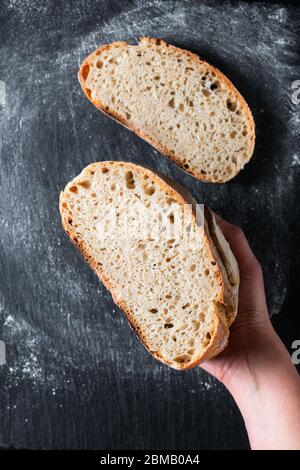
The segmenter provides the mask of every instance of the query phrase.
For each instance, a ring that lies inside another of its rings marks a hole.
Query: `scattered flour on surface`
[[[39,349],[39,343],[38,338],[35,338],[34,331],[28,323],[24,320],[16,320],[12,315],[8,315],[5,320],[3,326],[3,333],[8,350],[8,370],[14,379],[17,381],[28,378],[34,381],[39,381],[43,378],[44,373],[39,363],[38,355]],[[16,359],[14,363],[10,363],[9,347],[10,343],[17,347],[20,345],[23,354],[16,354]]]

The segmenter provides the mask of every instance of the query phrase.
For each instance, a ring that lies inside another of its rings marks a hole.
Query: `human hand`
[[[225,221],[215,214],[216,219],[236,258],[240,269],[240,281],[238,311],[237,317],[230,329],[229,345],[220,355],[202,364],[201,367],[213,375],[225,385],[235,400],[243,416],[252,449],[300,449],[300,379],[288,352],[274,330],[268,314],[266,302],[262,269],[251,249],[243,232],[240,228]]]
[[[268,343],[274,340],[276,336],[269,317],[266,301],[262,269],[258,261],[254,255],[242,230],[238,227],[229,223],[216,214],[214,214],[215,218],[230,246],[238,262],[240,273],[240,281],[238,311],[237,317],[230,329],[230,338],[228,347],[218,356],[202,364],[201,367],[206,370],[220,380],[225,386],[229,387],[230,383],[243,364],[248,361],[251,354],[261,354],[262,350],[269,347]]]

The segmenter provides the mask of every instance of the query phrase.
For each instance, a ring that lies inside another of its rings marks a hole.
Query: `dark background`
[[[292,100],[292,83],[300,78],[299,40],[300,24],[300,7],[269,3],[173,1],[101,1],[89,0],[56,2],[35,0],[2,0],[0,4],[0,79],[6,84],[6,103],[0,107],[0,149],[1,157],[0,188],[0,337],[7,345],[7,365],[0,366],[0,446],[21,448],[170,449],[243,449],[249,446],[242,419],[232,399],[219,383],[199,368],[183,373],[177,372],[157,362],[143,349],[108,293],[72,246],[61,228],[58,204],[59,191],[90,162],[107,159],[124,160],[149,165],[183,184],[199,202],[205,202],[226,218],[243,227],[264,269],[269,307],[274,325],[290,351],[292,342],[300,337],[299,308],[295,306],[299,288],[297,237],[299,230],[299,141],[300,105]],[[204,184],[185,174],[146,143],[96,110],[85,98],[76,77],[78,67],[84,57],[102,43],[127,39],[133,44],[140,35],[153,35],[196,52],[226,73],[250,104],[256,123],[257,141],[254,157],[241,174],[231,182],[222,185]]]

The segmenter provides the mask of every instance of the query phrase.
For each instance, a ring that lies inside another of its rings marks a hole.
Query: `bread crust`
[[[238,282],[234,287],[229,281],[226,269],[217,248],[214,243],[211,236],[208,222],[205,216],[204,227],[204,240],[207,251],[212,263],[216,264],[218,268],[218,278],[220,289],[214,305],[215,311],[214,327],[209,344],[202,350],[200,355],[192,362],[185,364],[180,364],[174,361],[172,363],[162,356],[159,351],[153,351],[135,321],[132,313],[127,306],[125,302],[118,294],[118,286],[113,284],[105,275],[103,271],[93,258],[84,242],[78,239],[74,230],[68,221],[68,211],[66,207],[67,199],[66,194],[70,187],[83,178],[87,177],[90,171],[94,171],[109,166],[113,167],[120,166],[125,166],[127,170],[132,170],[148,176],[168,194],[172,198],[176,200],[181,206],[191,203],[192,199],[186,191],[175,189],[162,177],[148,169],[132,163],[110,161],[91,163],[84,171],[69,183],[68,183],[64,191],[60,193],[59,208],[64,229],[72,242],[81,253],[86,261],[94,271],[104,285],[111,293],[114,301],[123,311],[130,325],[146,349],[158,360],[176,369],[180,370],[192,368],[204,361],[220,353],[226,346],[228,342],[229,331],[229,327],[235,317],[237,312],[238,290]],[[194,220],[196,222],[196,216],[193,206],[188,206]]]
[[[92,100],[90,91],[86,85],[84,74],[85,67],[90,65],[94,60],[96,55],[98,56],[105,50],[116,47],[123,47],[127,48],[130,45],[126,42],[114,42],[114,43],[102,45],[95,51],[84,59],[79,69],[78,78],[84,92],[89,101],[102,112],[136,134],[149,143],[160,152],[167,157],[177,165],[184,171],[200,180],[208,182],[221,183],[227,182],[236,176],[240,170],[229,177],[225,179],[211,180],[209,176],[192,169],[186,169],[179,156],[175,154],[169,149],[153,139],[149,134],[131,124],[129,121],[118,113],[106,107],[100,100]],[[138,44],[156,45],[159,40],[160,44],[184,55],[188,55],[194,61],[205,65],[209,71],[214,73],[219,80],[226,84],[227,88],[234,94],[245,114],[250,128],[250,133],[249,144],[246,152],[249,157],[245,160],[245,164],[249,161],[253,154],[255,143],[255,125],[253,117],[249,107],[245,100],[232,83],[221,71],[200,58],[198,55],[187,50],[176,47],[167,43],[161,39],[146,37],[142,37]]]

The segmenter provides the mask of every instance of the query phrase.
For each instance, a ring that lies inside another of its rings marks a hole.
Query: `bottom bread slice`
[[[236,317],[239,281],[238,266],[228,244],[208,208],[197,204],[183,189],[148,169],[131,163],[107,161],[92,164],[85,168],[80,175],[68,184],[60,196],[60,209],[63,226],[70,238],[107,288],[111,291],[114,301],[125,313],[130,324],[146,348],[155,358],[176,369],[189,369],[221,352],[227,345],[230,325]]]

